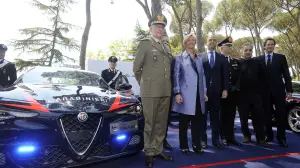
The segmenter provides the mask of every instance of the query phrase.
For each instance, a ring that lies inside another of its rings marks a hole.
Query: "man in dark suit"
[[[251,134],[249,130],[248,121],[250,112],[251,110],[252,122],[256,137],[257,144],[262,145],[268,145],[265,141],[265,136],[263,120],[263,105],[261,95],[261,91],[263,76],[260,70],[257,58],[252,58],[253,45],[249,44],[245,44],[242,49],[242,57],[239,61],[240,68],[239,85],[239,94],[240,102],[239,111],[241,122],[241,127],[244,137],[242,141],[244,143],[251,143]]]
[[[6,45],[2,44],[0,44],[0,87],[8,87],[10,86],[16,81],[17,77],[17,73],[16,69],[15,64],[8,61],[4,59],[7,49],[8,49]]]
[[[234,145],[238,146],[242,145],[235,139],[234,132],[234,125],[236,113],[236,109],[238,105],[239,94],[238,90],[239,88],[239,84],[238,80],[239,76],[239,61],[236,59],[231,57],[230,55],[232,52],[232,37],[228,37],[218,44],[218,45],[221,49],[221,53],[225,56],[225,58],[228,63],[228,72],[229,74],[228,79],[229,83],[228,88],[228,96],[226,99],[222,99],[221,102],[220,118],[221,128],[220,132],[222,140],[222,144],[226,146],[230,145]]]
[[[265,55],[259,56],[260,66],[262,68],[262,72],[264,76],[263,87],[263,94],[262,92],[263,97],[265,124],[267,137],[266,138],[267,142],[273,141],[272,120],[272,110],[271,110],[273,103],[275,106],[275,114],[274,114],[277,124],[277,138],[279,145],[285,147],[289,147],[286,141],[285,128],[285,100],[286,96],[290,98],[292,95],[293,90],[292,89],[291,78],[286,58],[283,54],[274,53],[274,49],[277,42],[272,38],[267,38],[264,42]]]
[[[215,51],[217,45],[217,41],[215,36],[210,36],[207,40],[207,48],[208,48],[207,52],[200,54],[203,59],[203,65],[205,73],[208,99],[206,111],[205,115],[206,119],[204,123],[204,131],[202,134],[203,139],[202,140],[202,146],[205,150],[207,147],[207,136],[206,132],[207,124],[207,114],[209,110],[210,115],[210,119],[212,130],[212,145],[219,149],[224,149],[224,146],[220,143],[219,139],[220,133],[219,134],[220,124],[220,120],[219,116],[220,104],[221,98],[227,98],[228,80],[228,64],[225,57]]]

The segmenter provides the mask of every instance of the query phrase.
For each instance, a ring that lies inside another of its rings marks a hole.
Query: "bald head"
[[[210,35],[207,39],[207,44],[208,50],[215,50],[215,49],[217,45],[217,40],[215,35]]]

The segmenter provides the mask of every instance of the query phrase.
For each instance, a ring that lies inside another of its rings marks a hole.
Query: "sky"
[[[96,53],[98,49],[106,50],[110,43],[116,40],[130,40],[135,37],[134,30],[138,20],[143,28],[147,29],[147,24],[148,20],[141,6],[134,0],[114,0],[114,4],[111,4],[111,0],[92,0],[91,7],[92,27],[91,25],[87,50]],[[42,14],[39,10],[33,7],[29,4],[30,0],[0,0],[1,5],[0,16],[1,14],[0,39],[0,43],[8,44],[9,40],[16,39],[22,39],[23,37],[19,34],[18,30],[24,28],[50,26],[46,16]],[[85,24],[85,0],[76,0],[77,4],[72,4],[68,13],[63,15],[63,20],[79,27],[78,29],[74,29],[68,34],[66,36],[75,38],[80,45],[81,38]],[[6,59],[12,61],[16,58],[21,58],[26,59],[30,58],[28,54],[24,53],[19,54],[19,52],[13,51],[13,47],[9,46],[6,55]],[[234,31],[232,35],[233,40],[242,37],[251,35],[242,31]],[[67,54],[72,55],[72,57],[78,60],[79,58],[79,51],[67,52]],[[262,34],[262,37],[270,36],[274,33],[267,30]],[[162,11],[168,19],[168,23],[170,23],[170,13],[167,11]],[[215,8],[221,0],[210,0],[214,4]],[[212,19],[213,15],[213,11],[207,19]]]

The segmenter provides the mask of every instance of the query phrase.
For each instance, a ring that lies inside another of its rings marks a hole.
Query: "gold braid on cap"
[[[164,20],[164,16],[162,16],[158,15],[157,18],[158,21],[163,21]]]

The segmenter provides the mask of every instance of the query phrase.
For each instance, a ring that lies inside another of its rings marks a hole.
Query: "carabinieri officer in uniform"
[[[239,88],[239,84],[238,80],[239,76],[239,61],[236,59],[231,57],[232,51],[232,37],[228,37],[218,44],[218,45],[221,49],[221,53],[225,56],[225,58],[228,63],[228,75],[229,73],[228,79],[229,83],[228,88],[228,96],[226,99],[222,99],[221,101],[220,120],[221,124],[220,131],[221,136],[223,145],[227,146],[230,145],[235,145],[240,146],[240,143],[235,139],[234,132],[234,124],[236,113],[236,109],[238,105],[239,94],[238,92]]]
[[[8,87],[12,85],[16,80],[17,78],[17,73],[16,69],[15,64],[12,63],[4,59],[5,58],[5,54],[7,50],[8,49],[6,45],[2,44],[0,44],[0,87]]]
[[[109,86],[113,89],[115,89],[116,82],[119,76],[122,76],[122,72],[116,69],[117,61],[118,61],[117,57],[113,56],[110,56],[108,60],[109,64],[109,68],[102,71],[101,76]]]

